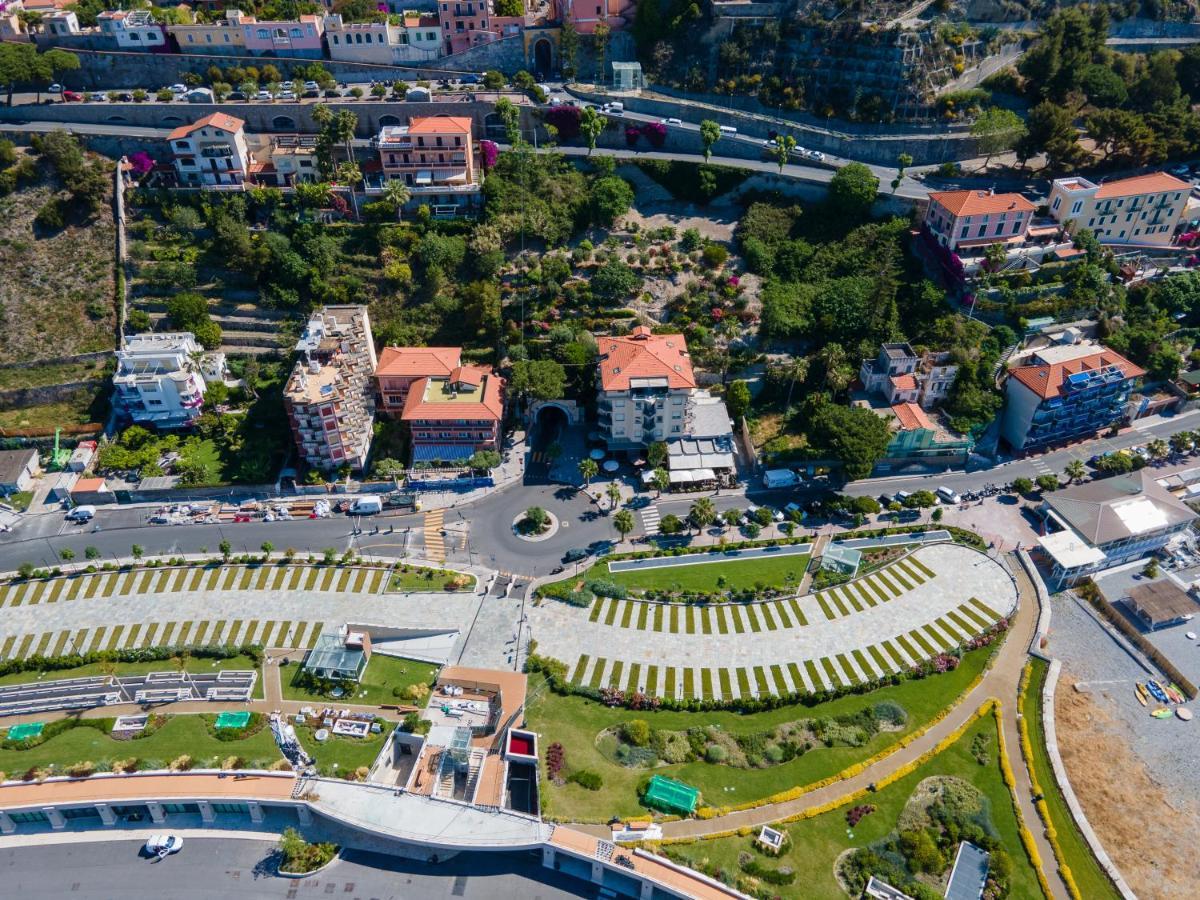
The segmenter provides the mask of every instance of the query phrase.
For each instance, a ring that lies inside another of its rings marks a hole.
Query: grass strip
[[[610,687],[619,689],[623,687],[621,678],[624,668],[624,662],[621,660],[615,660],[612,667],[611,671],[607,680],[609,688]]]
[[[598,656],[589,681],[589,686],[593,688],[600,688],[607,664],[607,659]]]
[[[912,642],[920,648],[921,652],[921,658],[928,658],[936,655],[937,651],[930,643],[927,637],[922,634],[919,630],[914,629],[907,633]]]
[[[748,621],[750,628],[753,633],[760,633],[763,629],[758,616],[758,604],[750,603],[742,607],[744,613]]]
[[[101,647],[107,628],[106,626],[99,626],[96,630],[92,632],[91,638],[87,648],[88,652],[93,652],[98,651]],[[4,652],[0,650],[0,656],[4,656]]]
[[[835,660],[838,668],[844,673],[844,677],[853,685],[860,683],[861,679],[855,672],[847,656],[844,653],[835,655]]]
[[[771,612],[771,604],[767,603],[762,603],[757,606],[757,611],[768,631],[777,631],[779,627],[774,618]]]
[[[153,622],[148,625],[142,640],[142,647],[156,646],[154,642],[159,628],[159,623]]]
[[[363,592],[369,570],[365,569],[358,569],[352,590],[354,593],[359,594]]]
[[[337,569],[328,566],[322,573],[320,590],[324,592],[331,590],[335,578],[338,573]]]
[[[825,687],[826,681],[821,678],[815,661],[811,660],[805,660],[804,665],[805,671],[809,677],[809,681],[812,685],[814,690],[820,690]]]
[[[615,622],[620,601],[614,599],[604,615],[604,624],[607,626],[613,626]]]
[[[978,599],[973,597],[969,601],[981,612],[988,618],[989,625],[999,620],[1002,616],[993,609]]]
[[[724,635],[729,634],[729,621],[727,616],[731,611],[731,607],[723,605],[712,607],[712,614],[715,619],[717,628],[719,634]]]
[[[975,629],[984,629],[990,624],[984,615],[970,603],[960,605],[956,611],[966,620],[974,624]]]
[[[735,672],[739,693],[741,697],[747,697],[751,696],[751,688],[749,674],[745,667],[737,667]]]
[[[669,607],[669,632],[673,634],[678,634],[680,630],[679,627],[679,606],[675,604],[671,604]]]
[[[797,598],[792,596],[788,601],[797,624],[802,627],[807,625],[808,623]]]
[[[741,605],[733,605],[729,607],[729,614],[736,634],[742,634],[746,632],[746,625],[743,616],[743,611],[744,607]]]
[[[664,604],[655,604],[653,612],[653,632],[663,632],[664,608]]]
[[[143,627],[143,623],[136,623],[129,629],[124,642],[124,646],[130,648],[136,648],[138,645],[138,639]]]
[[[95,597],[101,588],[104,576],[97,575],[91,577],[86,591],[84,595],[84,599],[91,599]]]
[[[348,592],[351,579],[354,573],[354,569],[343,569],[339,578],[336,590],[339,592]]]
[[[912,664],[906,660],[898,647],[889,640],[884,640],[880,645],[895,662],[895,667],[901,670],[906,669]]]
[[[16,635],[9,635],[0,646],[0,659],[9,659],[13,646],[16,642]]]
[[[658,677],[659,667],[656,665],[651,665],[647,667],[646,684],[647,693],[653,695],[657,695],[658,691]]]
[[[901,585],[905,592],[911,591],[914,587],[905,574],[898,566],[892,565],[886,570],[889,577],[894,581]]]
[[[771,693],[767,679],[766,672],[763,666],[757,665],[752,668],[753,679],[759,696],[766,695]]]
[[[685,609],[684,620],[685,634],[695,634],[696,629],[695,622],[695,607],[689,604]]]
[[[668,697],[675,698],[677,694],[677,669],[673,666],[666,667],[665,688],[663,695]]]
[[[867,648],[867,651],[875,663],[878,670],[885,675],[893,671],[895,667],[894,664],[889,663],[887,659],[884,655],[879,645],[873,644]]]
[[[731,679],[729,669],[721,667],[718,671],[718,680],[722,698],[729,699],[733,697]]]
[[[603,606],[607,599],[599,596],[593,599],[589,615],[589,621],[594,622],[598,621]]]
[[[867,680],[871,680],[877,677],[875,669],[871,664],[862,650],[858,649],[851,650],[850,655],[857,664],[859,669]]]
[[[293,590],[297,589],[302,578],[306,573],[306,569],[300,566],[296,566],[291,569],[291,577],[288,584],[288,589]]]
[[[323,629],[321,623],[315,623],[307,638],[307,649],[314,647]]]
[[[855,592],[849,589],[849,585],[842,585],[835,589],[844,599],[848,607],[852,608],[854,612],[861,612],[866,608],[857,597]]]
[[[625,628],[631,627],[632,619],[635,605],[633,601],[626,600],[621,615],[620,627]]]
[[[25,634],[15,654],[15,658],[24,659],[29,653],[34,640],[34,634]]]
[[[788,692],[787,685],[783,673],[782,667],[778,664],[774,664],[769,667],[771,678],[774,683],[774,694],[782,695]]]
[[[112,650],[120,646],[120,641],[125,630],[125,625],[116,625],[109,634],[105,649]]]
[[[322,571],[314,566],[308,568],[307,575],[305,582],[305,590],[313,590],[318,580],[322,573]]]
[[[713,612],[712,608],[706,605],[700,608],[699,614],[702,633],[706,635],[712,634],[713,625],[712,624],[712,618]]]
[[[81,591],[85,586],[85,582],[90,579],[86,576],[73,576],[71,588],[66,599],[71,600],[77,599]]]
[[[823,612],[828,620],[833,620],[838,617],[832,612],[826,597],[826,592],[817,592],[814,596]]]
[[[913,567],[918,570],[928,578],[932,578],[935,577],[935,573],[915,556],[910,555],[904,559]]]
[[[186,590],[193,592],[199,590],[201,582],[205,576],[206,572],[203,567],[197,567],[190,570]]]
[[[685,699],[692,699],[696,697],[694,679],[694,670],[690,667],[683,668],[683,693]]]
[[[820,661],[823,668],[828,677],[829,683],[835,687],[841,687],[844,683],[843,679],[839,676],[836,668],[832,660],[828,657],[822,657]]]
[[[58,601],[63,591],[67,584],[67,579],[59,578],[54,581],[47,603],[54,603]]]
[[[63,651],[71,633],[68,629],[60,632],[57,640],[49,654],[56,657],[62,655]]]
[[[872,575],[883,587],[888,593],[890,598],[893,599],[900,596],[903,592],[895,581],[890,578],[888,573],[884,570],[879,570]]]
[[[793,625],[788,615],[786,606],[782,600],[772,603],[773,614],[779,623],[780,627],[784,629],[791,629]]]
[[[636,626],[637,630],[646,630],[650,608],[650,604],[643,602],[637,604],[638,610],[638,614]]]
[[[973,635],[979,630],[979,626],[973,623],[969,620],[958,610],[952,610],[947,612],[946,617],[958,627],[963,632],[969,635]]]
[[[705,668],[700,670],[701,678],[701,694],[702,698],[708,700],[713,698],[714,694],[713,688],[712,669]]]
[[[640,663],[630,663],[629,672],[625,689],[627,693],[632,693],[639,690],[641,667]]]

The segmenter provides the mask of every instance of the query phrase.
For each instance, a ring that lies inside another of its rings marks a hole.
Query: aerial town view
[[[1200,896],[1194,841],[1200,822],[1200,446],[1200,4],[1191,0],[252,0],[0,0],[0,864],[6,897],[156,900],[250,898],[853,900],[1160,900]]]

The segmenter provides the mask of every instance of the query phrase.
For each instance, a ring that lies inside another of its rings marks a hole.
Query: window
[[[1052,208],[1057,211],[1060,206],[1061,201],[1061,197],[1056,197],[1053,203]]]
[[[256,35],[259,40],[266,40],[269,38],[269,34],[268,30],[263,28],[256,29]]]
[[[132,41],[140,41],[140,35],[136,33],[130,33],[128,38]]]
[[[332,35],[332,41],[334,45],[338,45],[339,43],[339,39],[337,35]]]
[[[1082,201],[1075,201],[1071,208],[1071,215],[1077,215],[1081,211],[1082,205]]]
[[[230,38],[229,34],[223,34],[223,38],[225,43],[229,43],[230,42]]]
[[[302,38],[303,34],[300,28],[296,27],[292,27],[290,33],[292,38]]]
[[[190,43],[194,43],[194,35],[188,33],[187,38],[187,42]]]

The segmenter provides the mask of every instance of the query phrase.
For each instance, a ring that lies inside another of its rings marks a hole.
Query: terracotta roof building
[[[504,411],[504,379],[491,370],[479,367],[457,365],[447,374],[420,378],[410,385],[400,418],[408,425],[411,433],[413,463],[461,463],[479,450],[498,450]]]
[[[178,181],[181,186],[206,187],[244,184],[254,162],[246,141],[243,119],[215,111],[191,124],[177,127],[167,137]]]
[[[688,399],[697,385],[684,337],[679,334],[654,334],[646,326],[639,326],[627,337],[603,336],[597,339],[600,354],[598,378],[599,384],[599,424],[610,449],[632,450],[685,434],[685,412]]]
[[[1001,434],[1014,450],[1029,450],[1085,437],[1121,421],[1126,415],[1125,407],[1135,385],[1146,372],[1116,352],[1097,344],[1085,342],[1041,348],[1010,369],[1006,385],[1006,402],[1001,429]]]
[[[860,367],[859,378],[867,394],[879,394],[891,405],[914,403],[924,408],[935,407],[944,400],[957,375],[958,367],[948,352],[926,352],[920,355],[906,342],[883,343],[875,359],[864,359]]]
[[[1169,245],[1184,215],[1191,192],[1190,184],[1166,173],[1160,172],[1097,184],[1078,176],[1054,181],[1048,200],[1051,215],[1059,222],[1073,221],[1077,226],[1091,229],[1102,243],[1159,246]]]
[[[411,205],[428,204],[436,215],[455,215],[460,209],[477,205],[481,186],[475,164],[472,118],[462,116],[427,116],[410,118],[408,125],[390,125],[382,127],[375,140],[381,174],[367,180],[367,193],[381,193],[389,180],[401,180],[409,189]]]
[[[455,369],[460,367],[461,347],[394,347],[388,346],[381,351],[375,377],[380,410],[396,418],[403,413],[410,389],[415,382],[424,378],[435,377],[448,378]]]
[[[931,192],[924,222],[939,243],[951,250],[981,248],[994,244],[1019,244],[1024,242],[1035,208],[1034,204],[1019,193],[998,193],[982,190]]]

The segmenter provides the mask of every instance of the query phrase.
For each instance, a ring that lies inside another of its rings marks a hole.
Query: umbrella
[[[605,452],[601,449],[596,448],[590,451],[590,456],[592,460],[598,461],[604,458]]]
[[[602,466],[603,470],[608,473],[615,473],[619,468],[619,463],[615,460],[605,460]]]

